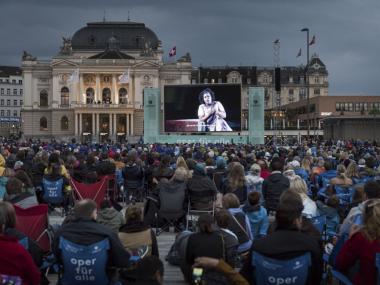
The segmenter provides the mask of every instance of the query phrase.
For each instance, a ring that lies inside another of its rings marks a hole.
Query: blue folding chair
[[[108,256],[108,251],[110,247],[109,239],[105,239],[90,245],[80,245],[72,242],[60,236],[59,244],[59,248],[61,251],[61,257],[63,266],[62,270],[63,274],[60,277],[59,284],[64,285],[87,285],[110,284],[106,271]]]
[[[340,285],[353,285],[353,284],[349,278],[347,276],[340,272],[334,269],[331,269],[331,273],[334,279],[336,279]]]
[[[309,270],[311,263],[311,259],[310,252],[295,258],[287,260],[278,260],[266,257],[256,252],[253,252],[251,261],[254,268],[254,272],[255,276],[256,284],[266,285],[279,284],[285,284],[302,285],[306,284],[308,278]]]
[[[325,215],[321,215],[323,216],[318,216],[310,219],[311,222],[317,230],[321,233],[323,240],[325,240],[327,239],[326,234],[326,227],[327,219]]]

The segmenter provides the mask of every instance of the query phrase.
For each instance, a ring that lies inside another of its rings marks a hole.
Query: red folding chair
[[[71,186],[72,184],[74,200],[79,201],[85,199],[91,199],[95,201],[97,204],[99,208],[101,203],[105,198],[107,189],[107,176],[103,176],[100,180],[96,182],[91,184],[87,184],[79,182],[73,179],[71,179]]]
[[[48,204],[41,204],[24,209],[15,205],[14,206],[17,220],[16,225],[16,229],[18,230],[36,242],[41,248],[45,253],[51,251],[51,238],[48,231],[49,222],[48,219]]]

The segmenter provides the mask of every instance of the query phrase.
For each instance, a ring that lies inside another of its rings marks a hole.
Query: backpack
[[[178,266],[180,265],[182,260],[185,258],[186,254],[187,243],[188,239],[192,233],[191,231],[186,231],[186,230],[182,232],[181,232],[177,235],[175,240],[168,253],[165,259],[169,264]]]

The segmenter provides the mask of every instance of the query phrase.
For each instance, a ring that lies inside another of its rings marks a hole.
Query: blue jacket
[[[252,206],[248,203],[246,203],[243,208],[243,210],[246,214],[249,220],[253,239],[256,239],[266,235],[269,226],[269,222],[267,212],[265,208],[259,205],[253,206]]]
[[[229,229],[234,232],[237,236],[239,240],[238,252],[241,253],[247,251],[251,248],[253,237],[249,219],[248,218],[242,210],[241,208],[232,208],[228,209],[229,213],[235,217],[231,219],[234,221],[230,222],[230,224]],[[239,217],[237,216],[244,216],[244,218],[245,224],[235,225],[236,223],[235,221],[236,218],[239,222]],[[244,228],[244,231],[241,229]],[[243,241],[245,242],[240,242]]]

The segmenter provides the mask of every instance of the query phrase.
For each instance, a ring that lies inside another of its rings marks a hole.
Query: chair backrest
[[[21,285],[23,284],[22,279],[18,276],[13,276],[4,274],[0,274],[0,284],[9,285],[7,284],[17,285]]]
[[[67,240],[61,237],[59,241],[59,248],[61,252],[63,267],[63,273],[60,281],[62,285],[70,285],[81,284],[85,285],[108,284],[109,281],[107,276],[106,269],[108,257],[108,251],[110,247],[109,239],[105,239],[90,245],[80,245]]]
[[[307,279],[309,274],[309,268],[311,265],[311,260],[310,253],[306,253],[298,257],[286,260],[279,260],[271,258],[266,257],[256,252],[253,252],[251,261],[254,268],[254,272],[256,281],[256,284],[266,284],[270,285],[275,284],[284,284],[303,285],[307,283]]]
[[[74,193],[74,197],[76,200],[91,199],[95,201],[99,208],[101,203],[104,199],[106,194],[107,186],[107,176],[103,176],[100,180],[96,182],[91,184],[87,184],[79,182],[73,179],[71,179],[71,183]]]
[[[15,228],[36,242],[41,248],[45,252],[50,251],[51,247],[51,240],[47,230],[49,225],[48,216],[48,204],[41,204],[24,209],[16,205],[14,205],[17,221]]]
[[[376,253],[376,260],[375,262],[377,270],[377,284],[380,284],[380,253]]]
[[[322,234],[325,229],[327,220],[325,215],[321,215],[323,216],[318,216],[310,219],[311,222],[320,233]]]
[[[251,262],[254,269],[256,284],[268,285],[277,284],[287,284],[300,285],[306,284],[309,272],[309,268],[311,265],[311,260],[310,253],[305,253],[305,254],[295,258],[287,260],[278,260],[266,257],[256,252],[253,252]]]
[[[129,248],[128,249],[130,253],[130,261],[131,263],[135,263],[139,261],[139,260],[143,258],[148,254],[150,249],[148,245],[146,245],[136,248],[133,249]]]
[[[54,181],[50,181],[44,178],[42,183],[43,187],[43,198],[45,202],[55,204],[62,203],[63,201],[63,180],[62,178],[58,180]]]
[[[185,194],[186,188],[186,183],[181,184],[179,183],[172,182],[170,183],[160,183],[159,193],[160,205],[159,212],[160,210],[161,215],[167,215],[182,216],[184,211],[183,206],[185,201],[186,193]]]

